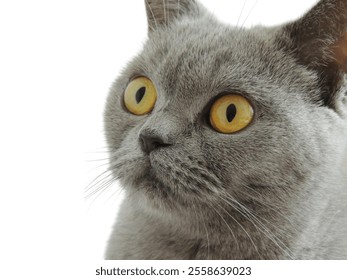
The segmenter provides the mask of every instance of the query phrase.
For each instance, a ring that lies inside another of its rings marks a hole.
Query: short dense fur
[[[347,122],[347,0],[322,0],[302,18],[295,22],[271,28],[259,27],[248,29],[221,24],[197,2],[186,0],[147,0],[146,4],[149,30],[149,37],[141,53],[130,62],[113,86],[107,101],[105,113],[105,129],[110,152],[110,169],[127,192],[106,251],[106,259],[347,259],[347,181],[345,177],[347,168],[346,156]],[[244,130],[231,135],[221,134],[212,129],[208,121],[209,109],[213,100],[222,92],[240,93],[252,101],[256,114],[253,123]],[[157,87],[158,97],[154,110],[149,115],[135,116],[123,108],[123,94],[128,83],[136,76],[148,76]],[[147,154],[141,148],[139,135],[155,136],[170,145],[158,148]]]

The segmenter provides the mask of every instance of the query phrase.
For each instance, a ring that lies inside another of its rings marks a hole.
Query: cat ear
[[[149,32],[158,28],[162,26],[167,26],[172,22],[180,17],[184,15],[189,15],[193,16],[199,12],[199,6],[195,0],[145,0],[145,4],[146,8],[148,23],[148,28]]]
[[[322,91],[322,99],[327,106],[334,108],[345,76],[347,72],[347,0],[322,0],[299,20],[285,26],[285,33],[287,37],[286,44],[298,59],[300,63],[318,72]]]

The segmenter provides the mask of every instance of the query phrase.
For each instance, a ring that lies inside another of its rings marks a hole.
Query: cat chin
[[[167,174],[162,174],[154,166],[147,165],[141,170],[140,174],[135,174],[130,172],[127,176],[120,178],[121,185],[126,187],[129,200],[133,198],[143,211],[154,213],[160,216],[164,214],[166,215],[169,213],[174,216],[181,215],[190,215],[192,211],[191,210],[192,205],[196,205],[198,207],[205,203],[204,198],[193,190],[196,186],[185,186],[184,188],[180,185],[174,184],[174,178],[172,178]]]

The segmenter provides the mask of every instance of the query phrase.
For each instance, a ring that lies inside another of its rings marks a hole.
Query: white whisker
[[[163,1],[163,9],[164,15],[165,25],[167,25],[167,9],[165,0],[161,0]]]
[[[202,220],[204,229],[206,234],[207,244],[207,259],[210,259],[210,247],[209,236],[208,232],[204,219],[200,219]],[[200,220],[197,213],[196,208],[194,204],[192,204],[193,208],[194,211],[198,222],[199,220],[200,222]]]
[[[104,187],[100,188],[96,191],[89,195],[87,199],[91,198],[93,195],[94,197],[90,205],[90,207],[94,204],[97,198],[106,191],[109,187],[110,186],[114,183],[114,180],[112,179],[108,181],[102,186]]]
[[[146,1],[146,4],[149,9],[155,23],[156,28],[158,28],[158,23],[156,19],[152,9],[148,2],[148,0],[144,0]],[[154,29],[150,24],[149,26],[151,29],[152,27],[152,31]]]
[[[239,17],[238,16],[238,20],[236,26],[237,27],[238,27],[240,20],[244,10],[245,6],[247,2],[247,0],[244,1]]]
[[[113,179],[112,175],[109,175],[105,178],[104,178],[98,182],[98,183],[93,186],[93,190],[89,191],[85,196],[85,199],[88,199],[96,194],[100,192],[102,192],[106,189],[114,182],[114,177]]]
[[[274,235],[272,233],[265,224],[258,219],[247,207],[239,202],[228,194],[227,195],[223,194],[226,198],[221,198],[236,210],[242,215],[246,218],[248,218],[251,223],[260,231],[266,236],[279,248],[291,258],[294,259],[292,253],[288,247],[283,243],[284,242]],[[238,205],[231,204],[230,202],[236,203]]]
[[[245,27],[244,26],[249,17],[253,11],[258,1],[259,0],[256,0],[253,5],[246,17],[241,27]]]
[[[85,191],[88,192],[89,190],[93,188],[98,184],[109,177],[110,177],[110,174],[106,174],[110,171],[107,169],[107,170],[103,172],[96,177],[85,187]],[[101,176],[105,176],[106,175],[108,176],[104,177]]]
[[[261,256],[258,250],[258,248],[254,242],[254,241],[250,235],[247,231],[236,218],[231,215],[225,208],[220,205],[218,205],[230,218],[234,220],[237,224],[245,233],[250,240],[250,241],[254,247],[256,251],[260,258],[261,258]]]
[[[238,245],[238,241],[233,231],[230,227],[228,223],[227,223],[223,217],[213,205],[211,203],[210,207],[215,211],[225,224],[228,228],[232,235],[237,245]]]
[[[244,186],[249,190],[255,192],[257,195],[257,197],[249,195],[249,193],[241,190],[239,190],[240,192],[241,193],[250,198],[253,202],[258,204],[262,206],[263,207],[265,207],[271,211],[272,211],[278,215],[289,223],[294,226],[292,223],[292,220],[290,219],[283,213],[281,208],[280,205],[278,205],[274,203],[266,202],[258,198],[262,196],[259,192],[248,186]]]

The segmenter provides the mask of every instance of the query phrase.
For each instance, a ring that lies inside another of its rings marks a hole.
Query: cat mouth
[[[166,166],[163,159],[158,159],[161,157],[157,155],[154,158],[154,152],[149,155],[143,155],[139,156],[139,154],[132,153],[131,157],[124,158],[120,157],[115,160],[112,164],[115,177],[119,179],[123,184],[128,186],[136,190],[141,189],[149,190],[152,189],[170,189],[166,186],[171,184],[167,180],[170,176],[170,166],[168,169]]]
[[[165,162],[165,160],[161,159],[161,157],[152,153],[149,155],[147,160],[148,164],[144,173],[144,177],[148,182],[153,184],[155,188],[159,187],[165,189],[170,189],[170,185],[177,183],[172,173],[172,167]]]
[[[206,164],[202,157],[195,157],[185,150],[176,148],[166,147],[155,149],[149,154],[140,153],[137,149],[131,150],[120,150],[113,156],[112,169],[114,176],[120,180],[122,185],[128,186],[131,192],[138,192],[145,193],[153,198],[158,197],[167,199],[170,197],[175,201],[179,200],[202,199],[218,189],[222,185],[221,181]]]
[[[149,158],[150,165],[149,172],[150,177],[161,183],[163,185],[176,193],[204,194],[221,186],[221,182],[217,176],[209,170],[203,162],[187,154],[183,155],[176,153],[169,154],[165,153],[160,153],[152,153]]]

